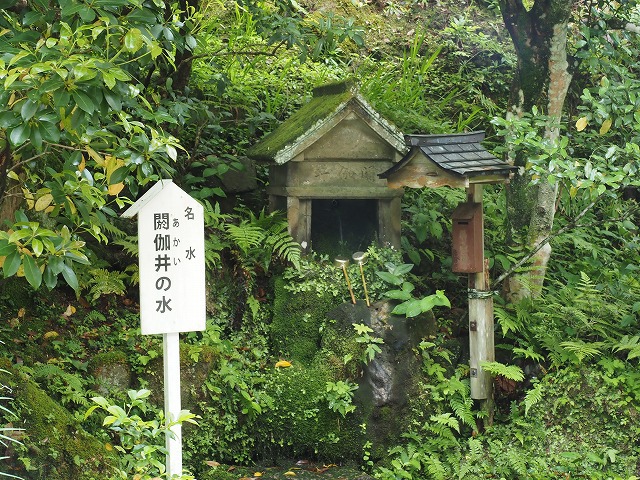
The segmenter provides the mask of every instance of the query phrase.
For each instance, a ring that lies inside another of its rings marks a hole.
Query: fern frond
[[[291,236],[286,229],[286,224],[284,224],[285,230],[272,232],[270,228],[265,244],[272,250],[275,255],[292,264],[293,264],[296,269],[300,270],[300,260],[301,250],[300,246]]]
[[[457,418],[461,420],[463,423],[472,428],[476,428],[475,418],[473,414],[472,409],[473,402],[471,398],[466,398],[462,400],[451,398],[449,403],[453,411]]]
[[[539,362],[544,362],[544,356],[534,351],[533,350],[533,346],[529,345],[527,349],[516,347],[512,349],[512,352],[518,356],[529,359]]]
[[[600,296],[602,292],[598,290],[596,286],[591,280],[589,276],[584,272],[580,271],[580,276],[581,278],[576,288],[587,297]]]
[[[515,317],[505,309],[501,308],[498,306],[494,306],[494,315],[496,322],[501,326],[503,338],[510,332],[516,332],[520,331],[522,327],[522,323],[518,319],[517,314]]]
[[[462,382],[457,376],[453,376],[448,379],[447,384],[447,388],[450,394],[458,393],[463,396],[468,396],[469,386]]]
[[[491,375],[496,376],[501,376],[511,380],[519,382],[524,380],[524,374],[521,368],[517,366],[513,365],[505,365],[499,362],[482,362],[481,365],[484,370],[488,371]]]
[[[470,452],[471,459],[477,459],[482,458],[484,454],[482,446],[482,442],[476,438],[470,437],[468,440],[469,454]]]
[[[113,224],[113,222],[105,221],[100,223],[100,229],[108,232],[111,236],[113,238],[121,239],[127,236],[126,232],[122,230]]]
[[[51,385],[54,390],[58,391],[62,396],[63,401],[68,402],[72,402],[83,405],[88,403],[82,379],[77,376],[67,372],[57,365],[48,363],[46,364],[38,364],[29,369],[34,380],[39,381],[45,380]],[[62,382],[63,387],[60,383],[56,386],[57,381]]]
[[[91,277],[89,284],[91,287],[89,293],[93,302],[94,301],[98,300],[101,296],[113,294],[118,295],[124,295],[125,291],[124,279],[128,276],[122,272],[115,271],[111,271],[104,269],[93,269],[90,271]]]
[[[525,411],[525,417],[528,413],[529,409],[542,400],[543,396],[542,383],[538,382],[534,387],[527,392],[524,399]]]
[[[640,357],[640,335],[630,336],[625,334],[619,341],[612,346],[612,350],[615,352],[619,352],[623,350],[630,350],[627,356],[627,360]]]
[[[566,341],[559,344],[562,348],[570,352],[575,355],[580,363],[584,358],[590,358],[600,354],[601,353],[601,349],[604,345],[604,342],[596,342],[586,343],[580,339],[575,341]]]
[[[429,419],[439,425],[448,427],[454,430],[460,434],[460,428],[458,420],[454,417],[453,417],[451,413],[446,413],[438,415],[432,415]]]
[[[258,226],[248,224],[244,221],[239,224],[241,225],[227,224],[225,225],[225,229],[232,241],[246,254],[250,249],[261,245],[265,237],[265,230]]]
[[[437,456],[433,455],[429,455],[425,459],[427,470],[431,477],[437,480],[444,480],[447,478],[445,469],[443,465],[440,461]]]
[[[528,473],[527,471],[526,456],[521,454],[522,453],[514,449],[509,449],[506,453],[506,455],[508,462],[518,475],[522,477],[526,477]]]
[[[113,241],[114,244],[121,246],[126,253],[132,257],[137,258],[139,250],[137,237],[131,236],[125,236]]]

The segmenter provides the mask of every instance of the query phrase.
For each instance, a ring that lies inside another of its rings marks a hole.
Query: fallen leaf
[[[46,340],[51,338],[55,338],[59,336],[58,332],[54,331],[47,331],[43,336],[44,339]]]
[[[62,315],[63,317],[67,318],[74,314],[76,312],[76,308],[74,306],[70,305],[68,305],[65,311]]]
[[[205,461],[204,463],[209,466],[213,467],[217,467],[220,466],[220,463],[215,461]]]
[[[286,476],[296,476],[296,474],[295,473],[291,471],[288,471],[283,474]]]
[[[279,360],[275,365],[276,368],[285,368],[290,367],[292,366],[291,362],[284,360]]]
[[[264,474],[261,472],[256,472],[252,475],[254,475],[254,477],[260,477]]]
[[[24,317],[26,313],[26,309],[23,307],[18,310],[18,318],[22,318]]]

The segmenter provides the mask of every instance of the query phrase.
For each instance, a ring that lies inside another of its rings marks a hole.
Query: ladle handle
[[[363,268],[362,263],[359,263],[360,270],[362,279],[363,288],[364,290],[367,307],[370,307],[370,301],[369,299],[367,287]]]
[[[356,304],[355,296],[354,295],[350,280],[349,279],[346,267],[343,263],[342,268],[347,284],[350,293],[351,299],[353,304]]]

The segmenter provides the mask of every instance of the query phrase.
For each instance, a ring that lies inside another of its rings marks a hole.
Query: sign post
[[[121,215],[126,218],[138,217],[138,233],[140,284],[140,313],[142,334],[163,334],[164,389],[165,407],[165,416],[168,421],[177,419],[181,413],[179,333],[204,330],[206,326],[204,248],[204,220],[203,207],[170,180],[161,180]],[[167,455],[167,471],[169,477],[182,475],[182,438],[180,425],[174,425],[166,439]]]

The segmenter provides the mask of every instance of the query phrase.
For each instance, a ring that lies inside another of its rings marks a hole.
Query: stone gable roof
[[[374,110],[356,90],[353,81],[344,81],[315,88],[312,99],[269,134],[247,151],[247,156],[258,161],[279,164],[284,164],[302,152],[335,126],[350,113],[354,112],[365,122],[384,140],[402,154],[407,150],[402,134],[390,123]]]

